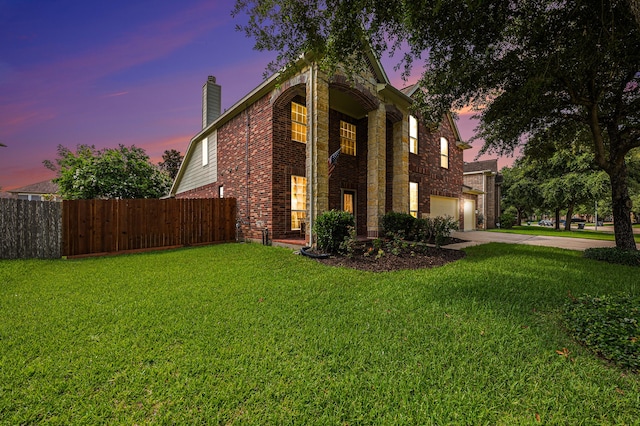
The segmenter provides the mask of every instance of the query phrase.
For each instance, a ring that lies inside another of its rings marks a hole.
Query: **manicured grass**
[[[525,225],[521,226],[515,226],[511,229],[490,229],[489,232],[496,232],[531,235],[550,236],[574,238],[578,238],[598,240],[609,241],[615,241],[615,237],[613,233],[613,227],[606,227],[607,231],[597,231],[588,229],[578,230],[576,226],[572,227],[572,231],[565,231],[564,229],[556,230],[553,228],[534,225],[528,226]],[[634,238],[637,243],[640,243],[640,234],[635,234]],[[598,229],[604,229],[606,228],[600,227]]]
[[[466,259],[437,269],[376,274],[328,267],[280,248],[234,244],[126,256],[54,261],[0,261],[0,423],[95,424],[371,424],[538,424],[608,424],[637,424],[640,414],[640,377],[605,363],[568,337],[561,325],[561,310],[570,294],[639,294],[637,268],[611,265],[582,258],[580,252],[530,246],[491,244],[469,248]]]

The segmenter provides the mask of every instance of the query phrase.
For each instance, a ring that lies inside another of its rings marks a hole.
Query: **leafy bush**
[[[450,236],[452,231],[458,229],[458,223],[450,216],[441,217],[439,216],[432,219],[434,233],[435,243],[436,247],[440,247]]]
[[[382,217],[382,227],[385,235],[398,235],[407,238],[411,238],[416,218],[407,213],[389,212]]]
[[[640,296],[633,297],[629,295],[608,296],[594,297],[585,295],[578,298],[574,298],[565,305],[564,318],[565,325],[574,338],[605,358],[623,367],[640,372]]]
[[[343,240],[340,245],[339,251],[345,255],[350,258],[354,256],[355,251],[359,248],[360,244],[358,243],[356,230],[354,226],[348,226],[348,234]]]
[[[406,213],[388,212],[382,219],[382,225],[385,235],[392,240],[405,239],[413,241],[432,242],[438,247],[444,243],[450,236],[452,231],[458,229],[458,222],[450,216],[430,218],[421,218],[417,219]]]
[[[500,228],[507,229],[511,229],[516,222],[516,216],[510,212],[506,211],[504,213],[500,215]]]
[[[596,260],[603,261],[614,264],[619,264],[631,266],[640,266],[640,251],[626,250],[615,248],[603,247],[605,248],[590,248],[584,251],[583,257]]]
[[[349,238],[351,228],[355,226],[355,221],[354,217],[351,213],[343,211],[332,210],[319,215],[314,226],[314,230],[316,234],[318,248],[328,253],[339,253],[341,250],[341,246],[345,240],[345,238]]]
[[[411,238],[411,240],[424,242],[428,242],[435,238],[435,231],[434,224],[432,220],[427,218],[420,218],[415,220],[415,222]]]
[[[517,223],[518,211],[512,205],[500,215],[499,220],[500,228],[506,229],[510,229]]]

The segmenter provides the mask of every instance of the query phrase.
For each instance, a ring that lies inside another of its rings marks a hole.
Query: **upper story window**
[[[414,182],[410,182],[409,185],[409,212],[413,217],[417,217],[418,211],[418,183]]]
[[[293,102],[291,104],[291,136],[292,140],[304,143],[306,143],[307,139],[307,110],[306,106]]]
[[[207,166],[209,162],[209,161],[208,138],[204,138],[201,143],[202,143],[202,166]]]
[[[449,168],[449,144],[447,139],[441,136],[440,141],[440,163],[442,168]]]
[[[356,126],[350,123],[344,121],[340,121],[340,129],[341,151],[344,154],[355,156],[356,154]]]
[[[418,153],[418,122],[415,116],[409,115],[409,152],[416,154]]]

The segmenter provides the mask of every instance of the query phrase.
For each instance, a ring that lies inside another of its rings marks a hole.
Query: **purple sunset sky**
[[[208,75],[214,75],[222,88],[222,109],[226,109],[261,83],[266,66],[275,53],[253,51],[253,41],[234,29],[238,21],[229,16],[234,1],[196,0],[116,0],[108,1],[64,0],[0,0],[0,142],[8,146],[0,148],[0,187],[6,191],[56,176],[42,165],[44,159],[54,160],[58,144],[74,149],[77,144],[93,144],[99,149],[123,144],[143,147],[154,163],[160,161],[163,150],[176,149],[184,154],[190,138],[201,129],[201,88]],[[400,88],[416,81],[419,69],[411,81],[404,82],[393,68],[397,59],[381,58],[392,84]],[[461,114],[457,123],[464,141],[473,137],[475,124],[468,114]],[[465,161],[473,161],[481,143],[477,141],[472,149],[465,151]],[[500,167],[511,163],[512,157],[499,160]]]

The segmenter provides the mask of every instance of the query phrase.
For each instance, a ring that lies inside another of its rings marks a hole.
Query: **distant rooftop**
[[[465,173],[470,172],[476,172],[487,171],[498,172],[498,168],[497,159],[490,160],[486,160],[467,163],[464,163],[463,170]]]
[[[58,185],[49,180],[32,184],[19,188],[6,191],[14,194],[57,194],[59,190]]]

